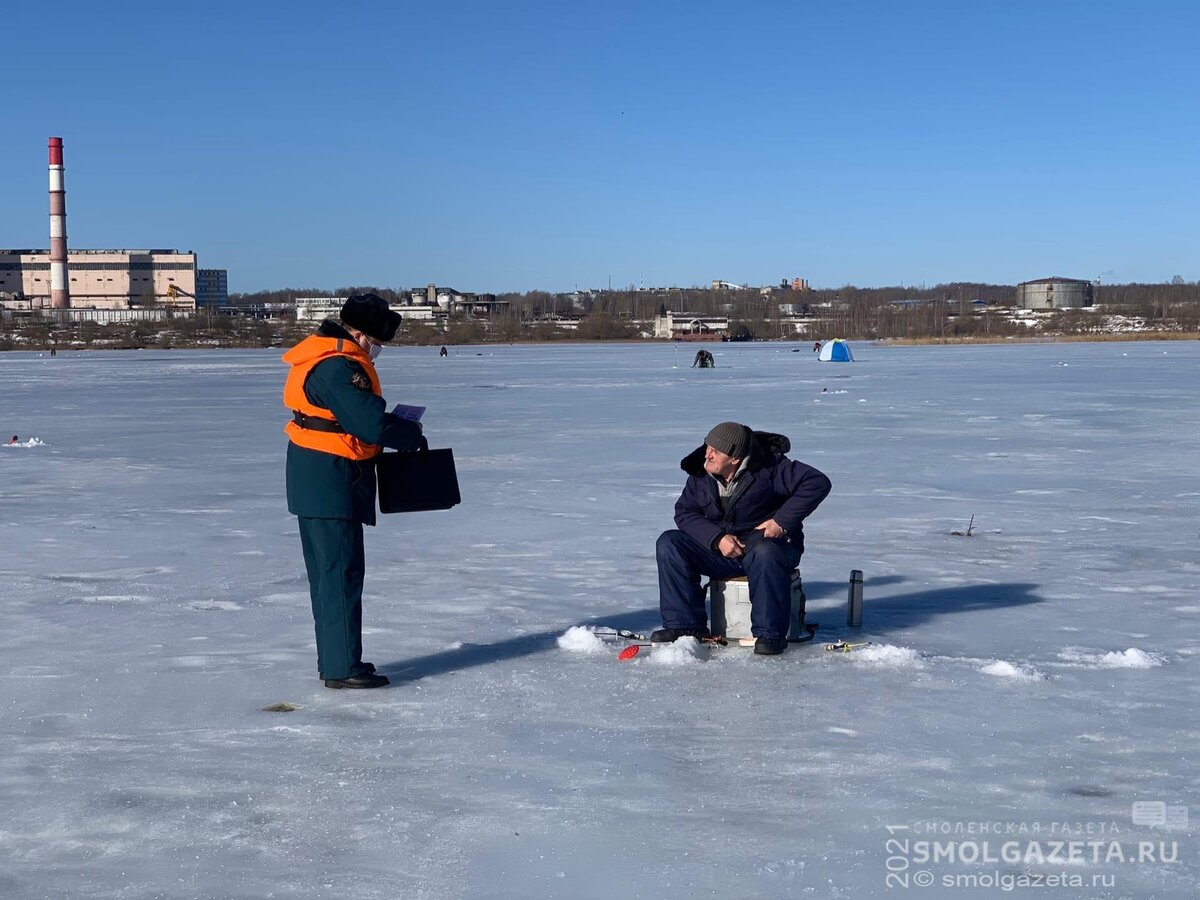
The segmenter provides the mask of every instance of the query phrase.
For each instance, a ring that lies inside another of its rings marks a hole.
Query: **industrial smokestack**
[[[67,249],[65,188],[62,138],[52,136],[49,140],[50,245],[51,309],[67,309],[70,305],[67,270]]]

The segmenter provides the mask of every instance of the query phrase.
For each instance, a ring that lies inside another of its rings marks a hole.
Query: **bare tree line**
[[[713,290],[697,288],[636,289],[558,294],[542,291],[500,295],[510,303],[507,311],[488,320],[452,315],[442,328],[429,322],[406,321],[396,340],[415,345],[466,344],[493,341],[621,340],[642,337],[655,316],[668,312],[728,318],[731,339],[851,339],[964,340],[1043,335],[1101,335],[1113,329],[1115,317],[1125,317],[1140,330],[1162,334],[1200,334],[1200,283],[1175,279],[1172,283],[1099,285],[1095,291],[1098,310],[1059,310],[1035,326],[1015,308],[1016,286],[958,282],[928,287],[859,288],[854,286],[800,292],[778,289],[765,295],[756,290]],[[77,341],[102,346],[277,346],[296,341],[312,328],[285,318],[268,323],[200,312],[194,317],[174,317],[167,322],[100,326],[87,322],[67,327],[39,321],[15,322],[0,328],[0,349],[41,348]],[[298,296],[339,296],[372,290],[397,304],[409,299],[405,290],[353,285],[333,292],[316,289],[285,289],[230,296],[237,305],[292,304]]]

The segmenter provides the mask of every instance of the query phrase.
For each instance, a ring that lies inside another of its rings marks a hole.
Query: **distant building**
[[[1091,281],[1058,277],[1051,277],[1022,283],[1017,286],[1016,301],[1017,307],[1025,309],[1038,310],[1092,307],[1094,299],[1094,290]]]
[[[337,319],[347,297],[297,297],[295,303],[295,317],[297,322],[320,322],[327,318]],[[435,305],[421,304],[400,305],[388,304],[401,314],[403,322],[422,321],[431,321],[437,317],[445,318],[445,311]]]
[[[699,339],[707,337],[718,340],[728,331],[728,317],[702,316],[690,313],[674,313],[668,310],[664,315],[656,316],[654,327],[654,337],[662,339]]]
[[[196,306],[207,308],[224,306],[228,304],[227,269],[198,269],[196,276]]]
[[[429,322],[439,318],[444,320],[445,312],[438,307],[425,304],[415,304],[401,307],[399,311],[404,322],[421,321]]]
[[[795,277],[791,283],[791,290],[795,291],[808,292],[812,290],[805,278]]]
[[[420,306],[424,298],[424,305],[438,309],[445,315],[463,315],[479,318],[489,318],[507,311],[511,305],[509,300],[498,300],[494,294],[476,294],[458,291],[451,287],[430,284],[423,288],[414,288],[411,292],[411,304]]]
[[[459,297],[454,308],[464,314],[478,318],[491,318],[497,315],[507,313],[510,307],[510,301],[497,299],[494,294],[466,294]]]
[[[565,330],[573,331],[578,329],[585,317],[577,315],[566,315],[558,313],[548,313],[539,317],[535,320],[537,324],[550,326]]]
[[[320,322],[327,318],[338,318],[340,311],[346,300],[346,297],[297,297],[295,301],[295,318],[297,322]]]
[[[71,308],[112,309],[157,306],[179,310],[194,310],[196,305],[196,255],[189,251],[149,249],[145,250],[76,250],[68,252],[67,265]],[[50,308],[50,250],[0,250],[0,292],[21,296],[31,309]]]

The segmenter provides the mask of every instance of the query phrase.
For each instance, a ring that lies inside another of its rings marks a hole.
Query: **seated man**
[[[709,636],[701,575],[721,579],[744,575],[748,577],[755,654],[776,656],[786,648],[791,608],[791,572],[799,563],[803,550],[802,522],[830,493],[831,481],[817,469],[786,457],[791,442],[783,435],[755,431],[732,421],[715,426],[705,438],[705,443],[682,460],[681,467],[689,476],[674,511],[678,530],[665,531],[656,543],[663,628],[651,633],[652,642],[670,642],[686,635],[699,638]]]

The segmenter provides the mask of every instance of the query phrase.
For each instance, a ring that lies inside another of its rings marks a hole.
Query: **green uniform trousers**
[[[362,594],[365,566],[362,523],[340,519],[297,517],[309,584],[318,658],[318,671],[327,679],[342,679],[367,673],[362,664],[361,622],[362,618]]]

